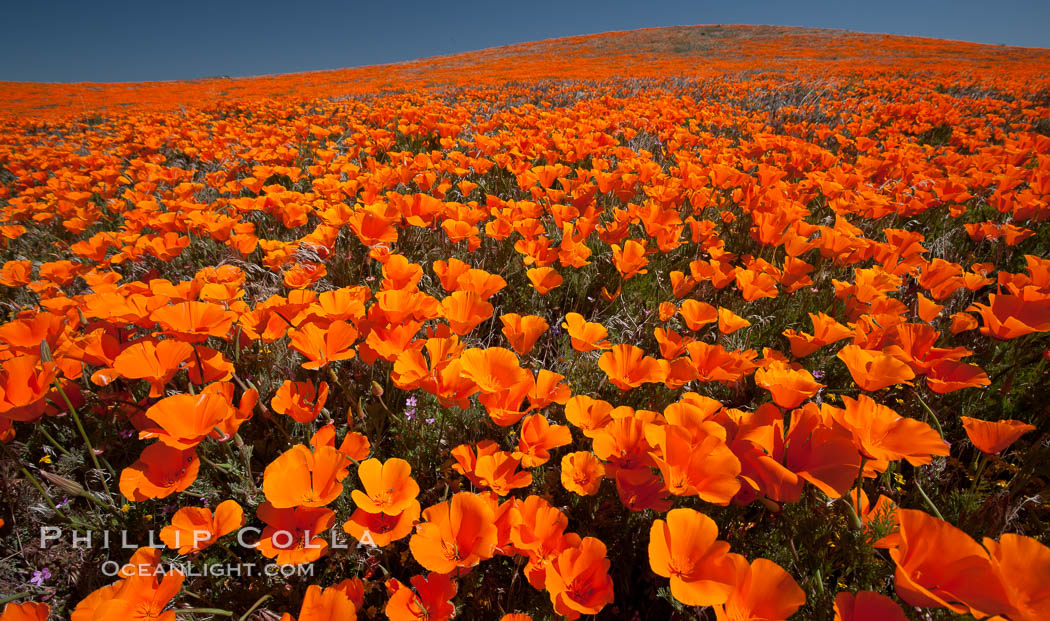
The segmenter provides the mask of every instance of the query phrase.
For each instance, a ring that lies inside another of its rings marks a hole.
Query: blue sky
[[[1050,0],[863,1],[707,0],[584,0],[509,0],[410,0],[321,2],[213,1],[28,0],[2,3],[5,26],[0,35],[0,81],[97,82],[187,79],[221,75],[240,76],[319,70],[393,62],[563,36],[659,26],[702,24],[765,24],[839,28],[867,32],[903,34],[999,44],[1050,48]]]

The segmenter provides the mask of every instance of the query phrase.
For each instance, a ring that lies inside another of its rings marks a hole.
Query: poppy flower
[[[794,369],[784,363],[775,361],[766,367],[756,370],[755,379],[757,385],[770,391],[775,403],[782,408],[793,409],[797,407],[804,401],[817,394],[826,385],[816,382],[812,374],[807,370],[802,368]]]
[[[492,316],[494,307],[475,292],[459,290],[453,293],[441,301],[441,308],[443,315],[454,333],[461,336],[466,335],[484,321]]]
[[[536,341],[550,326],[543,317],[532,315],[521,316],[515,313],[502,314],[500,319],[504,326],[502,332],[507,338],[515,352],[520,356],[528,354],[532,349]]]
[[[138,502],[154,498],[165,498],[173,493],[185,490],[196,480],[200,464],[194,449],[179,450],[161,443],[154,443],[144,449],[139,459],[121,472],[119,487],[122,494],[130,500]]]
[[[939,394],[943,394],[971,387],[987,386],[991,384],[987,374],[977,365],[963,363],[953,360],[939,360],[931,365],[926,374],[927,386],[933,391]]]
[[[472,348],[464,350],[460,356],[463,375],[473,381],[482,392],[493,393],[502,392],[525,380],[529,372],[521,368],[517,356],[511,351],[497,346],[484,349]]]
[[[10,602],[5,605],[3,610],[0,614],[0,620],[5,621],[47,621],[50,615],[50,607],[44,603],[30,602],[20,603]]]
[[[460,492],[453,495],[451,500],[434,505],[423,511],[424,521],[409,540],[409,546],[414,559],[427,570],[441,574],[447,574],[458,568],[471,568],[480,561],[493,557],[497,538],[494,509],[479,496],[466,492]]]
[[[604,426],[612,420],[611,413],[613,408],[611,404],[603,400],[599,400],[585,395],[575,395],[565,403],[565,417],[569,423],[582,430],[585,436],[590,437],[597,435]]]
[[[646,256],[646,248],[644,244],[634,239],[627,240],[622,248],[617,244],[611,244],[614,265],[624,280],[627,280],[638,274],[646,274],[649,270],[643,269],[649,262]]]
[[[576,619],[582,614],[597,614],[608,604],[614,602],[613,583],[608,573],[610,563],[606,556],[606,545],[596,538],[584,537],[577,546],[571,547],[561,552],[550,564],[546,572],[545,587],[550,596],[555,612],[571,619]]]
[[[42,415],[47,404],[45,399],[58,372],[57,366],[51,362],[40,362],[38,357],[23,355],[0,361],[0,417],[16,421],[29,422]]]
[[[771,621],[785,621],[795,613],[806,601],[805,594],[792,577],[780,566],[764,558],[757,559],[748,565],[742,557],[736,557],[737,572],[736,585],[725,604],[715,607],[716,621],[750,621],[754,619],[761,619]]]
[[[969,417],[961,416],[960,420],[969,439],[978,449],[987,454],[999,454],[1027,432],[1035,430],[1035,426],[1015,420],[986,421]]]
[[[313,382],[294,382],[286,379],[283,384],[279,387],[271,401],[271,406],[275,412],[290,416],[296,421],[302,423],[309,423],[316,419],[326,402],[329,391],[329,385],[323,381],[316,387]]]
[[[662,383],[669,372],[668,362],[647,356],[641,348],[626,344],[612,346],[611,351],[601,354],[598,363],[599,368],[605,372],[610,382],[622,390],[626,391],[646,383]]]
[[[373,458],[362,462],[358,467],[358,474],[364,487],[364,491],[354,489],[351,493],[354,503],[360,508],[370,513],[383,513],[390,516],[399,515],[411,505],[419,493],[419,486],[411,476],[411,465],[401,458],[392,458],[383,463]]]
[[[531,389],[527,395],[530,403],[530,410],[543,408],[552,403],[565,404],[571,396],[571,389],[562,380],[566,379],[563,375],[541,368],[537,373]]]
[[[731,334],[740,329],[750,326],[751,322],[737,315],[728,309],[719,306],[718,311],[718,328],[721,333],[726,334]]]
[[[533,482],[531,473],[517,470],[521,462],[509,452],[503,451],[498,451],[493,453],[478,456],[474,469],[474,474],[478,481],[480,487],[487,487],[500,496],[504,496],[514,489],[528,487]]]
[[[214,429],[234,413],[228,401],[218,394],[205,392],[198,394],[179,394],[168,397],[157,402],[146,411],[145,416],[159,426],[141,431],[139,438],[158,438],[162,443],[177,449],[189,449],[198,445],[204,438],[217,433]]]
[[[835,621],[908,621],[908,617],[904,613],[898,604],[888,597],[871,591],[860,591],[855,594],[847,592],[840,592],[836,597],[834,603]]]
[[[298,617],[293,620],[287,612],[280,621],[326,621],[332,619],[355,621],[357,617],[357,607],[345,588],[341,588],[337,585],[323,589],[317,585],[310,585],[305,592]]]
[[[563,283],[563,277],[554,269],[550,267],[537,267],[526,270],[526,275],[530,283],[540,295],[545,295]]]
[[[647,425],[645,429],[646,441],[655,449],[649,454],[661,472],[666,490],[677,496],[698,495],[701,499],[714,504],[727,505],[740,488],[741,462],[725,442],[725,430],[715,422],[707,421],[690,430],[677,425]]]
[[[668,493],[660,478],[652,474],[649,468],[630,469],[626,468],[617,468],[614,475],[618,495],[624,506],[633,511],[643,511],[649,509],[662,513],[670,508],[672,503],[667,497]]]
[[[191,343],[199,343],[211,336],[225,339],[233,322],[236,318],[235,314],[214,303],[191,301],[187,301],[172,305],[163,306],[153,311],[150,318],[159,324],[165,333],[175,336],[184,341]]]
[[[600,323],[588,322],[578,313],[568,313],[565,317],[566,321],[560,325],[566,329],[570,337],[570,341],[573,348],[581,353],[598,349],[607,349],[611,347],[607,339],[608,333],[605,327]]]
[[[568,519],[561,511],[554,507],[546,500],[538,496],[530,495],[515,509],[517,517],[510,533],[510,538],[515,548],[526,553],[540,550],[544,545],[560,539],[568,525]]]
[[[373,544],[379,547],[384,547],[394,541],[402,539],[412,532],[420,516],[421,507],[417,500],[413,500],[402,512],[394,515],[383,513],[371,513],[359,507],[353,513],[348,521],[344,523],[343,530],[360,542]]]
[[[914,371],[905,363],[893,356],[879,351],[867,350],[855,345],[847,345],[840,350],[836,357],[845,363],[853,379],[862,390],[873,392],[892,385],[906,383],[915,377]]]
[[[592,450],[598,458],[607,462],[606,469],[612,476],[620,468],[632,469],[654,466],[649,454],[652,448],[646,440],[644,431],[647,422],[637,416],[626,416],[612,419],[593,437]]]
[[[718,321],[718,312],[717,308],[709,304],[692,299],[688,299],[682,303],[679,312],[689,329],[694,332],[699,330],[704,326]]]
[[[1050,549],[1033,538],[1008,533],[1002,535],[998,542],[985,537],[983,543],[988,552],[994,572],[1006,591],[1008,606],[1005,616],[1022,621],[1034,621],[1050,618],[1050,595],[1047,591],[1045,578],[1050,570]]]
[[[927,607],[945,607],[957,614],[969,613],[979,617],[1005,613],[1010,609],[1008,597],[1003,585],[997,578],[988,552],[962,531],[949,523],[917,510],[899,509],[897,513],[899,527],[898,532],[875,543],[876,547],[889,548],[889,553],[896,566],[894,589],[899,597],[912,606]]]
[[[181,590],[185,577],[181,572],[174,570],[163,574],[158,567],[149,571],[132,573],[118,583],[119,587],[112,592],[112,597],[99,603],[94,612],[94,619],[120,619],[141,620],[176,621],[176,613],[173,609],[165,611],[171,601]]]
[[[550,450],[556,448],[570,444],[572,440],[569,428],[564,425],[551,425],[543,414],[536,414],[525,418],[522,422],[517,451],[513,452],[513,456],[521,461],[523,467],[530,468],[542,465],[550,460]]]
[[[385,606],[384,612],[391,621],[445,621],[455,615],[455,607],[451,601],[456,595],[458,588],[451,576],[438,573],[432,573],[425,576],[413,576],[410,581],[416,592],[394,579],[387,581],[386,586],[392,593]]]
[[[984,322],[979,331],[984,335],[999,340],[1009,340],[1032,333],[1050,331],[1050,298],[1027,299],[1024,295],[989,294],[989,305],[976,303],[966,310],[974,310],[979,313]]]
[[[264,502],[257,508],[257,517],[267,525],[263,529],[256,547],[265,557],[273,559],[279,565],[296,565],[314,562],[323,555],[328,546],[326,533],[335,521],[335,511],[321,507],[302,507],[276,508],[269,502]]]
[[[914,419],[903,417],[889,407],[877,403],[865,395],[861,395],[856,399],[843,397],[845,409],[832,408],[832,418],[853,434],[854,444],[867,459],[891,461],[905,459],[914,466],[929,464],[934,456],[948,456],[949,446],[930,425]]]
[[[593,495],[597,493],[605,473],[605,468],[601,461],[591,453],[586,451],[580,451],[565,455],[561,462],[561,483],[566,489],[582,496]]]
[[[142,341],[128,346],[113,360],[112,368],[122,376],[129,379],[145,379],[151,383],[150,397],[158,397],[164,394],[164,386],[193,354],[193,346],[189,343],[173,339],[168,339],[157,342]]]
[[[344,455],[331,446],[324,445],[316,446],[312,452],[306,445],[298,444],[280,455],[265,468],[262,489],[273,509],[296,507],[322,507],[329,504],[343,492],[341,481],[347,475],[348,461]]]
[[[245,522],[243,511],[239,504],[232,500],[227,500],[217,506],[214,513],[208,508],[186,507],[180,509],[172,516],[171,525],[163,527],[160,533],[160,538],[170,549],[177,549],[179,554],[186,554],[203,550],[223,536],[241,528]]]
[[[670,578],[671,595],[681,603],[691,606],[710,606],[725,603],[734,588],[733,562],[729,555],[730,545],[724,541],[717,540],[717,526],[709,517],[692,509],[678,508],[668,512],[665,520],[655,519],[650,529],[648,552],[651,569],[658,575]]]
[[[325,328],[321,328],[317,324],[311,323],[289,330],[289,345],[308,359],[301,364],[302,368],[316,370],[336,361],[352,359],[356,354],[352,346],[358,336],[358,331],[354,326],[345,321],[333,321]]]

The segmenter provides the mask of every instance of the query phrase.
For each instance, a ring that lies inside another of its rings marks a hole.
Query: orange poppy
[[[0,621],[47,621],[50,615],[50,607],[44,603],[30,602],[20,603],[10,602],[5,605],[3,610],[0,614]]]
[[[262,489],[270,505],[275,509],[295,507],[322,507],[334,501],[343,491],[342,481],[348,473],[348,459],[331,445],[317,445],[312,452],[307,446],[299,444],[284,452],[268,465],[264,472]]]
[[[425,522],[420,525],[409,541],[410,550],[416,561],[426,569],[441,574],[447,574],[458,568],[469,568],[481,561],[492,557],[495,551],[497,536],[494,510],[483,498],[468,492],[458,492],[448,501],[433,505],[422,512]]]
[[[608,573],[610,563],[606,556],[606,545],[596,538],[584,537],[580,543],[561,552],[550,564],[546,572],[545,587],[550,596],[555,612],[571,619],[576,619],[582,614],[597,614],[608,604],[614,602],[613,583]]]
[[[803,368],[793,368],[782,362],[774,361],[765,367],[757,370],[755,374],[755,380],[757,385],[770,391],[774,401],[780,408],[793,409],[797,407],[804,401],[816,395],[825,385],[817,382],[809,371]]]
[[[565,404],[571,396],[571,390],[568,385],[561,381],[565,379],[563,375],[541,368],[537,373],[531,389],[527,395],[530,403],[530,410],[543,408],[552,403]]]
[[[550,460],[550,450],[556,448],[570,444],[572,440],[569,428],[564,425],[550,425],[546,417],[541,414],[536,414],[525,418],[522,422],[517,451],[513,452],[513,456],[521,461],[523,467],[530,468],[542,465]]]
[[[948,523],[917,510],[899,509],[897,513],[899,529],[897,533],[884,538],[875,543],[876,547],[889,548],[889,553],[896,565],[894,589],[899,597],[912,606],[929,607],[945,607],[958,614],[970,613],[978,617],[1004,613],[1009,610],[1008,597],[1003,585],[997,578],[987,551],[962,531]]]
[[[644,351],[638,347],[626,344],[612,346],[611,350],[601,355],[598,361],[599,368],[604,371],[612,384],[625,391],[639,386],[644,383],[663,383],[669,372],[669,365],[667,361],[646,356]]]
[[[225,309],[220,305],[206,302],[186,301],[174,305],[162,306],[153,311],[150,318],[159,324],[165,333],[175,336],[182,340],[193,343],[200,343],[210,336],[226,339],[230,328],[236,317],[234,313]]]
[[[645,245],[634,239],[627,240],[622,248],[617,244],[611,244],[614,265],[624,280],[627,280],[638,274],[646,274],[649,270],[643,269],[649,262],[646,257],[647,251]]]
[[[587,496],[596,494],[605,475],[605,468],[601,461],[591,453],[586,451],[580,451],[565,455],[561,462],[561,481],[564,488],[582,496]]]
[[[302,423],[309,423],[316,419],[326,402],[329,390],[328,384],[322,381],[319,386],[315,386],[313,382],[294,382],[286,379],[283,384],[279,387],[271,401],[271,406],[275,412],[290,416],[296,421]]]
[[[772,621],[785,621],[795,613],[806,601],[805,594],[792,577],[785,570],[775,563],[761,557],[749,564],[741,557],[734,555],[737,575],[735,587],[724,605],[715,607],[716,621],[750,621],[756,619]]]
[[[852,433],[855,445],[866,458],[891,461],[905,459],[914,466],[929,464],[934,456],[948,456],[949,447],[939,434],[926,423],[901,416],[889,407],[877,403],[865,395],[861,395],[856,399],[842,397],[846,409],[830,408],[833,419]]]
[[[540,295],[545,295],[563,283],[563,278],[560,273],[550,267],[538,267],[527,269],[526,275],[530,283]]]
[[[691,331],[698,331],[704,326],[718,321],[718,312],[717,308],[709,304],[692,299],[688,299],[683,302],[680,307],[679,312],[688,327]]]
[[[575,395],[565,403],[565,416],[568,422],[582,430],[585,436],[594,438],[607,423],[612,420],[611,413],[613,408],[611,404],[603,400],[599,400],[585,395]]]
[[[460,356],[460,360],[462,367],[462,374],[474,382],[482,392],[491,393],[499,393],[509,389],[524,381],[531,379],[529,372],[521,368],[517,356],[510,350],[498,347],[491,347],[484,349],[472,348],[464,350]]]
[[[568,313],[565,317],[566,321],[560,325],[568,331],[572,347],[577,351],[584,352],[600,349],[607,349],[611,347],[607,339],[608,333],[605,327],[600,323],[588,322],[584,320],[583,316],[577,313]]]
[[[173,493],[185,490],[196,480],[200,463],[194,449],[179,450],[161,443],[154,443],[144,449],[139,459],[121,472],[119,487],[122,494],[130,500],[139,502],[153,498],[165,498]]]
[[[719,306],[718,311],[718,328],[721,333],[726,334],[731,334],[743,328],[750,326],[751,322],[737,315],[728,309]]]
[[[41,362],[38,357],[23,355],[0,361],[0,417],[12,420],[26,422],[32,421],[42,415],[47,404],[45,400],[59,369],[53,362]]]
[[[989,294],[989,305],[976,303],[966,310],[976,310],[984,320],[980,330],[983,335],[999,340],[1009,340],[1032,333],[1050,331],[1050,298],[1029,298],[1024,295]]]
[[[345,321],[333,321],[324,329],[313,323],[307,323],[300,327],[289,330],[289,345],[308,359],[301,364],[302,368],[316,370],[336,361],[352,359],[357,354],[352,346],[358,336],[358,331],[354,326]]]
[[[411,533],[419,519],[421,508],[419,501],[413,500],[401,513],[394,515],[383,513],[371,513],[359,508],[355,510],[348,521],[344,523],[342,529],[360,542],[373,544],[379,547],[384,547],[394,541],[402,539]]]
[[[514,489],[522,488],[531,485],[533,479],[530,473],[517,470],[521,462],[512,453],[504,451],[498,451],[492,453],[478,456],[474,469],[474,473],[480,487],[487,487],[500,496],[506,495]]]
[[[354,503],[363,510],[370,513],[381,513],[391,516],[399,515],[411,506],[419,492],[419,486],[411,476],[411,465],[401,458],[392,458],[383,463],[373,457],[359,464],[358,474],[366,491],[354,490],[351,493]]]
[[[150,397],[158,397],[164,394],[165,385],[194,353],[193,346],[189,343],[173,339],[167,339],[158,342],[142,341],[128,346],[117,355],[112,364],[113,369],[122,376],[129,379],[145,379],[151,383]]]
[[[907,617],[898,604],[888,597],[871,591],[860,591],[855,594],[847,592],[842,592],[837,595],[834,602],[835,621],[909,621]]]
[[[1008,533],[1002,535],[998,542],[985,537],[983,543],[989,554],[994,572],[1005,589],[1009,606],[1005,614],[1008,618],[1023,621],[1035,621],[1050,618],[1050,595],[1047,591],[1045,577],[1050,574],[1050,549],[1033,538]]]
[[[701,499],[714,504],[727,505],[740,488],[741,461],[725,443],[725,430],[716,423],[710,421],[701,423],[694,430],[675,425],[646,425],[645,432],[646,440],[655,450],[649,454],[661,472],[666,490],[677,496],[698,495]]]
[[[893,356],[879,351],[867,350],[855,345],[847,345],[840,350],[836,357],[845,363],[853,379],[862,390],[873,392],[892,385],[904,383],[910,384],[909,380],[915,377],[914,371],[905,363]]]
[[[515,352],[520,356],[528,354],[532,349],[536,341],[550,326],[542,316],[528,315],[523,316],[515,313],[502,314],[500,319],[504,326],[502,330]]]
[[[262,502],[257,509],[257,517],[267,525],[263,529],[256,547],[265,557],[273,559],[279,565],[296,565],[314,562],[324,554],[328,546],[327,532],[335,522],[335,511],[321,507],[302,507],[276,508],[269,502]]]
[[[178,394],[158,401],[146,411],[145,416],[159,426],[154,428],[148,428],[140,432],[139,438],[158,438],[162,443],[177,449],[189,449],[195,447],[209,435],[218,436],[219,432],[215,429],[234,413],[228,401],[221,395],[211,392],[202,392],[198,394]]]
[[[458,290],[441,301],[441,308],[443,315],[454,333],[461,336],[466,335],[484,321],[492,317],[494,306],[472,291]]]
[[[335,619],[353,621],[357,620],[357,605],[350,596],[348,589],[339,584],[322,590],[320,586],[310,585],[305,592],[298,617],[293,619],[290,614],[286,613],[281,617],[281,621],[324,621]]]
[[[1035,426],[1015,420],[986,421],[969,417],[960,417],[966,433],[971,442],[983,453],[997,455],[1007,448],[1027,432],[1035,430]]]
[[[717,540],[717,526],[709,517],[692,509],[678,508],[668,512],[665,520],[655,519],[650,529],[648,553],[651,570],[658,575],[669,578],[671,594],[677,601],[690,606],[710,606],[725,603],[734,588],[734,566],[729,554],[730,545],[724,541]]]
[[[455,607],[451,601],[456,595],[458,588],[451,576],[438,573],[432,573],[426,576],[413,576],[410,581],[416,592],[395,579],[387,580],[386,587],[393,592],[385,605],[384,612],[391,621],[445,621],[455,615]]]
[[[160,538],[170,549],[177,549],[179,554],[186,554],[203,550],[223,536],[241,528],[245,522],[244,513],[239,504],[232,500],[227,500],[217,506],[214,513],[208,508],[186,507],[180,509],[172,516],[171,525],[163,527],[160,533]]]

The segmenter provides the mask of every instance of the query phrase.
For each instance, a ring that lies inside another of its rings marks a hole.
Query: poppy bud
[[[371,384],[370,390],[373,396],[380,398],[383,396],[384,392],[383,387],[374,380]]]
[[[87,494],[86,489],[74,481],[56,474],[53,474],[46,471],[40,470],[40,473],[46,480],[70,494],[79,496]]]

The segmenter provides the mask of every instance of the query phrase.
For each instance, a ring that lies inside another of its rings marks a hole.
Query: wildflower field
[[[807,29],[703,26],[576,37],[379,67],[255,78],[108,85],[0,84],[0,597],[3,621],[428,619],[821,620],[1050,620],[1050,51]]]

